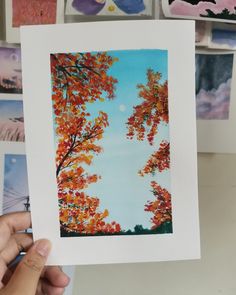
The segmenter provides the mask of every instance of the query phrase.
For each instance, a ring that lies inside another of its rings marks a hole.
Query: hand
[[[59,295],[63,294],[65,288],[69,282],[69,278],[62,272],[60,268],[55,266],[49,267],[44,267],[51,248],[51,243],[47,240],[42,240],[36,241],[33,245],[32,237],[30,234],[19,232],[29,228],[31,224],[30,213],[26,212],[21,213],[14,213],[0,216],[0,291],[0,295]],[[15,268],[12,268],[10,262],[13,261],[22,250],[27,251],[25,256]]]

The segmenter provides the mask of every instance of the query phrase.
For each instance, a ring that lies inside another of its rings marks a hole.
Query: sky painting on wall
[[[23,111],[23,101],[17,100],[0,100],[0,141],[5,141],[24,142],[25,140],[24,124]]]
[[[216,24],[212,26],[211,41],[211,47],[215,48],[224,49],[235,49],[236,47],[236,30],[234,26],[229,24]]]
[[[169,5],[168,9],[173,16],[186,16],[195,18],[199,19],[200,18],[209,18],[219,20],[225,20],[236,21],[236,17],[235,0],[169,0]],[[163,0],[163,4],[164,2],[168,3],[166,0]]]
[[[29,203],[28,180],[27,178],[26,155],[6,154],[4,160],[4,177],[3,200],[3,212],[4,214],[12,212],[21,211],[29,211]]]
[[[114,234],[122,235],[172,233],[172,218],[170,172],[170,149],[169,136],[167,50],[124,50],[103,52],[60,54],[51,54],[52,93],[58,192],[61,232],[61,236],[108,235]]]
[[[21,53],[20,48],[16,48],[0,47],[0,93],[22,93],[22,80],[21,59]]]
[[[197,118],[200,119],[225,120],[229,119],[230,100],[233,65],[234,54],[196,54],[196,94],[197,114]]]

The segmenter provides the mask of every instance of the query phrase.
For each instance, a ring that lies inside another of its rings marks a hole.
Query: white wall
[[[4,36],[5,38],[4,33],[4,7],[3,7],[4,5],[3,0],[0,0],[0,40],[4,40]]]
[[[77,267],[75,278],[75,285],[73,295],[168,295],[172,294],[177,295],[236,295],[236,155],[199,154],[199,191],[202,259],[199,261],[189,261],[117,265],[95,266]]]

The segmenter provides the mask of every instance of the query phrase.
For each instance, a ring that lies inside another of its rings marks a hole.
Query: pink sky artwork
[[[230,101],[231,85],[232,79],[228,79],[227,83],[222,83],[217,89],[213,89],[209,91],[207,91],[203,89],[201,89],[196,98],[197,116],[198,119],[211,119],[224,120],[229,118]]]
[[[57,0],[12,0],[12,23],[13,27],[18,27],[22,25],[26,25],[47,24],[51,24],[56,23]]]
[[[203,41],[204,38],[206,33],[206,22],[204,21],[197,21],[196,24],[195,38],[195,42],[197,43],[201,43],[199,42]]]
[[[206,9],[209,9],[215,13],[219,13],[226,8],[232,13],[234,13],[235,12],[236,0],[215,0],[216,4],[208,2],[200,2],[196,5],[193,5],[184,1],[179,0],[175,0],[170,6],[170,10],[173,15],[178,15],[185,16],[183,15],[189,16],[193,16],[198,17],[202,14],[206,14]]]

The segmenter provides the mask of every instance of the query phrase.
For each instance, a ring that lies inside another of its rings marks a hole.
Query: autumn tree
[[[132,140],[135,136],[137,140],[142,141],[146,140],[150,145],[154,144],[155,137],[158,133],[161,123],[169,123],[168,104],[168,85],[167,81],[162,83],[161,80],[162,76],[159,72],[155,72],[151,69],[148,69],[147,74],[147,84],[145,85],[141,84],[137,85],[139,92],[139,97],[142,101],[139,105],[135,106],[133,113],[128,119],[127,125],[128,127],[127,138]],[[171,204],[171,195],[167,190],[162,188],[157,182],[153,181],[151,183],[152,190],[151,190],[155,198],[155,201],[149,201],[145,206],[145,211],[153,213],[155,215],[150,219],[153,225],[151,229],[155,229],[167,221],[172,221]],[[140,176],[144,177],[147,174],[155,175],[156,171],[161,172],[170,168],[170,144],[166,141],[162,141],[160,144],[159,149],[152,154],[143,168],[138,172]]]
[[[139,173],[142,177],[143,176],[146,174],[150,174],[155,175],[155,173],[158,169],[159,172],[161,172],[170,168],[170,146],[169,142],[165,141],[162,141],[158,150],[154,152],[148,160],[146,164],[143,169],[139,171]]]
[[[115,87],[117,80],[106,73],[116,60],[104,52],[100,53],[51,54],[51,61],[52,89],[52,97],[54,117],[56,148],[56,172],[58,187],[58,191],[60,218],[60,222],[62,231],[71,232],[76,232],[80,234],[111,233],[119,232],[121,230],[119,224],[115,222],[108,223],[104,221],[109,214],[108,210],[99,211],[99,198],[96,196],[89,196],[84,193],[89,184],[97,182],[100,178],[97,174],[89,175],[84,167],[91,164],[95,156],[102,152],[102,147],[97,143],[103,138],[104,130],[109,124],[107,114],[101,111],[95,117],[90,114],[88,110],[88,105],[100,101],[104,101],[104,95],[108,99],[113,99]]]
[[[158,127],[161,121],[162,122],[168,123],[169,118],[168,115],[168,86],[167,81],[162,84],[160,83],[161,75],[158,71],[156,74],[153,70],[149,69],[147,72],[147,85],[140,84],[136,85],[139,90],[139,96],[143,101],[142,103],[134,107],[134,111],[132,116],[128,120],[128,129],[127,138],[132,139],[135,135],[138,140],[144,140],[146,135],[148,141],[150,145],[153,145],[154,138],[158,131]]]
[[[154,181],[151,182],[152,191],[153,195],[154,195],[155,199],[154,201],[148,201],[146,205],[145,206],[145,211],[153,213],[154,216],[151,219],[151,220],[153,224],[152,229],[154,229],[158,227],[164,223],[169,221],[170,223],[172,220],[172,215],[171,198],[171,194],[165,189],[164,189]]]

